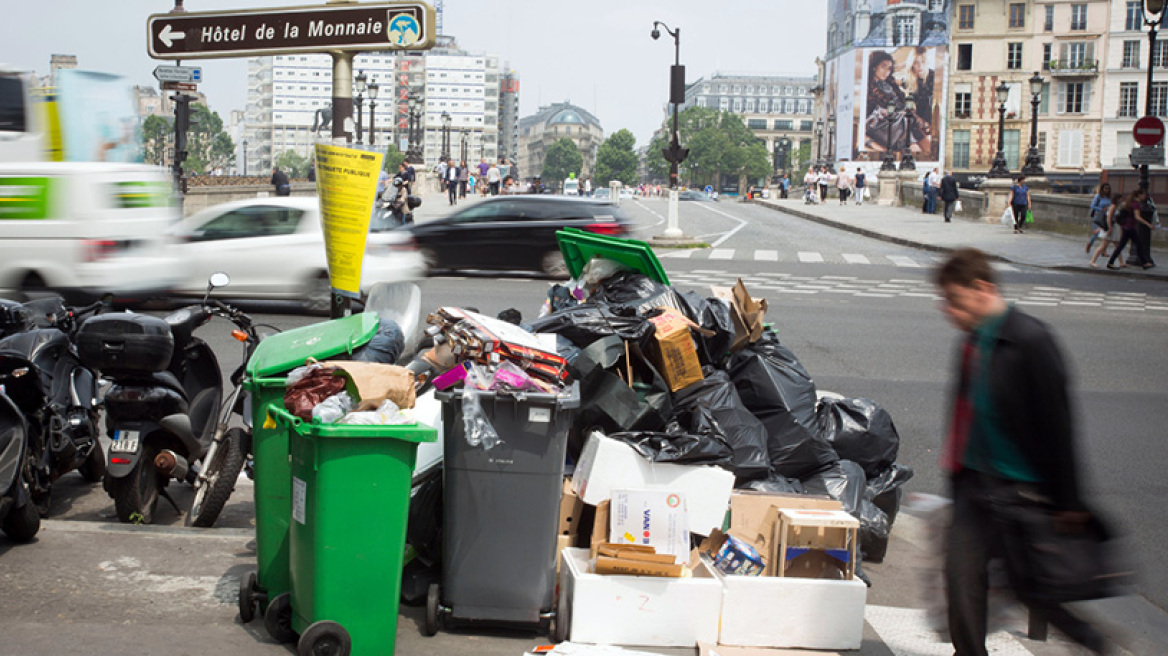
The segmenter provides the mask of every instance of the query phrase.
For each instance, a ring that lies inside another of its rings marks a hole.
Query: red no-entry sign
[[[1135,141],[1140,144],[1146,146],[1153,146],[1158,144],[1163,140],[1165,132],[1165,127],[1163,122],[1158,118],[1154,116],[1144,116],[1135,123],[1133,130],[1133,136]]]

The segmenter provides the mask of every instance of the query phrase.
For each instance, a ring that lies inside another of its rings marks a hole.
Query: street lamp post
[[[836,116],[832,113],[827,120],[828,150],[825,159],[830,166],[834,161],[834,157],[836,146],[836,128],[837,130]]]
[[[912,143],[912,130],[915,108],[915,101],[910,98],[905,101],[906,119],[906,125],[904,137],[904,146],[899,167],[900,171],[915,171],[915,161],[911,151]]]
[[[887,137],[881,171],[896,171],[897,169],[893,155],[892,132],[893,122],[891,118],[893,113],[897,110],[894,102],[889,102],[885,108],[888,121]]]
[[[442,149],[441,160],[446,161],[450,159],[450,142],[449,138],[450,134],[450,127],[452,122],[452,118],[448,112],[443,112],[441,116],[442,126]]]
[[[1165,0],[1142,0],[1141,9],[1145,23],[1149,28],[1149,53],[1146,82],[1145,111],[1144,116],[1153,116],[1152,88],[1153,80],[1153,59],[1157,41],[1157,27],[1162,19],[1165,8]],[[1140,169],[1139,189],[1146,191],[1149,189],[1149,168],[1148,164],[1141,164]],[[1166,62],[1160,61],[1162,67]]]
[[[668,224],[662,236],[668,239],[683,239],[684,233],[679,229],[677,188],[679,181],[679,165],[687,158],[688,150],[681,147],[679,136],[679,107],[685,100],[685,69],[680,64],[680,28],[674,29],[659,21],[654,21],[651,36],[655,41],[661,37],[660,28],[672,37],[675,43],[675,62],[671,69],[670,101],[672,105],[672,128],[670,146],[663,151],[666,160],[670,162]]]
[[[1029,80],[1029,88],[1031,95],[1031,129],[1029,146],[1025,163],[1022,170],[1023,175],[1036,177],[1044,175],[1044,168],[1037,147],[1037,126],[1041,92],[1045,82],[1037,70]]]
[[[245,137],[242,141],[243,151],[243,176],[247,177],[247,169],[248,141]]]
[[[823,127],[824,123],[823,120],[817,118],[814,123],[814,132],[816,140],[816,151],[815,158],[817,166],[822,165],[824,159],[822,145]]]
[[[986,176],[990,178],[1009,178],[1011,174],[1004,153],[1004,118],[1006,110],[1006,104],[1009,94],[1009,86],[1003,81],[995,89],[999,105],[999,118],[997,151],[990,170]]]
[[[417,150],[418,142],[417,130],[418,128],[418,113],[417,109],[418,101],[412,94],[407,99],[408,110],[407,137],[407,160],[411,162],[417,162],[422,160]]]
[[[363,137],[362,115],[363,97],[367,87],[366,83],[367,77],[361,69],[354,80],[354,88],[356,92],[355,105],[357,110],[356,133],[356,141],[358,144],[362,143]]]
[[[468,134],[466,130],[460,130],[461,140],[461,153],[460,162],[464,162],[467,161],[468,155]]]
[[[378,95],[379,87],[375,80],[371,80],[368,84],[368,93],[370,101],[370,115],[369,138],[369,145],[375,145],[375,117],[376,99]]]

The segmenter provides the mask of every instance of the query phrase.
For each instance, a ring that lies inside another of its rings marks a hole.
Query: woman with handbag
[[[1029,187],[1025,185],[1025,176],[1017,176],[1015,183],[1011,188],[1010,205],[1012,209],[1014,217],[1014,234],[1024,234],[1023,227],[1025,223],[1027,213],[1031,211],[1031,200]]]
[[[1137,231],[1137,226],[1142,224],[1151,228],[1151,223],[1142,216],[1142,205],[1148,193],[1140,188],[1128,195],[1117,212],[1117,221],[1123,230],[1122,236],[1107,265],[1109,270],[1117,270],[1127,265],[1115,266],[1115,262],[1129,241],[1133,243],[1133,251],[1138,254],[1142,249],[1141,237]],[[1152,268],[1153,264],[1145,262],[1140,265],[1145,269]]]
[[[1091,202],[1089,213],[1091,220],[1091,233],[1085,249],[1085,253],[1090,253],[1092,247],[1097,240],[1106,237],[1108,228],[1106,221],[1108,208],[1111,204],[1111,186],[1107,183],[1103,183]]]
[[[1118,244],[1122,236],[1122,228],[1116,220],[1117,211],[1122,199],[1122,194],[1113,194],[1110,199],[1104,215],[1103,224],[1105,231],[1102,237],[1102,242],[1093,255],[1089,263],[1092,268],[1097,268],[1097,260],[1100,256],[1108,257],[1107,249],[1109,245]]]

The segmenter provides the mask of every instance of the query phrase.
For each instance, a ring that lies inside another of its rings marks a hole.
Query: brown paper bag
[[[416,400],[414,374],[411,370],[395,365],[376,363],[349,361],[330,361],[321,363],[327,366],[340,368],[347,372],[356,385],[361,401],[355,410],[362,411],[374,410],[388,399],[404,409],[413,408]]]
[[[765,316],[768,306],[766,299],[753,300],[749,295],[742,280],[738,279],[732,290],[731,309],[732,318],[735,329],[735,339],[731,347],[731,352],[736,352],[749,344],[753,344],[761,338],[764,327]]]

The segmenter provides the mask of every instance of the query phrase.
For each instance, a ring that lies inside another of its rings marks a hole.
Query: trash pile
[[[414,373],[407,369],[390,364],[358,361],[313,362],[290,371],[286,379],[284,402],[285,409],[298,418],[307,422],[370,425],[400,425],[417,423],[412,411],[416,401]]]

